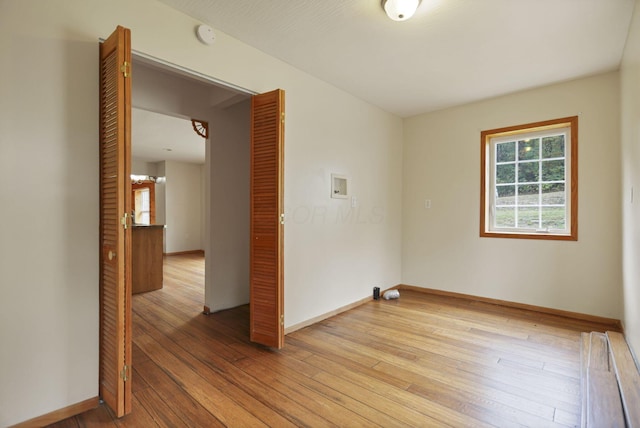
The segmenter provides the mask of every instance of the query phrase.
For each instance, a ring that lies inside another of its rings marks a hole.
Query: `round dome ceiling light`
[[[420,0],[382,0],[382,6],[389,18],[395,21],[403,21],[407,20],[412,17],[415,13],[420,3]]]

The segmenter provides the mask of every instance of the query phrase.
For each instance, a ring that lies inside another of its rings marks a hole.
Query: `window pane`
[[[496,145],[496,162],[500,163],[501,162],[515,162],[515,141],[511,141],[513,142],[500,143]]]
[[[518,188],[518,205],[539,205],[539,185],[519,185]]]
[[[565,207],[541,207],[542,213],[542,227],[550,229],[565,229],[566,225],[565,212]]]
[[[515,185],[510,185],[508,186],[497,186],[496,188],[497,190],[496,205],[515,205]]]
[[[149,198],[150,194],[150,190],[147,188],[143,188],[145,189],[141,189],[143,210],[148,211],[149,209],[150,203]]]
[[[496,165],[496,183],[500,184],[503,183],[515,183],[515,164],[506,164],[502,165]]]
[[[526,160],[539,159],[539,148],[540,138],[534,139],[529,139],[518,141],[518,160]]]
[[[564,160],[555,160],[551,161],[542,161],[542,181],[552,181],[563,180],[565,179],[565,175]]]
[[[564,205],[566,200],[565,191],[565,187],[564,183],[556,183],[552,184],[542,184],[542,205]]]
[[[524,207],[518,209],[518,228],[539,228],[539,207]]]
[[[525,182],[539,182],[539,162],[527,162],[525,163],[520,163],[519,166],[518,178],[518,182],[522,183]]]
[[[564,148],[564,135],[558,135],[560,136],[546,137],[542,139],[542,157],[544,158],[565,157]]]
[[[515,227],[515,208],[509,208],[497,207],[496,210],[495,226],[499,228],[511,227]]]

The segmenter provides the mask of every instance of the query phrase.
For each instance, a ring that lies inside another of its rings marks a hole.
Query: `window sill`
[[[577,233],[571,234],[563,234],[541,233],[533,233],[511,232],[488,232],[484,230],[480,232],[480,237],[500,238],[523,239],[550,240],[573,241],[578,241]]]

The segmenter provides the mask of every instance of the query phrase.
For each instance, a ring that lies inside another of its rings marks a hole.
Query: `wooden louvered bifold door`
[[[131,385],[130,378],[131,356],[131,271],[131,233],[127,214],[131,212],[130,151],[131,86],[130,71],[131,57],[130,30],[118,26],[116,30],[100,47],[100,189],[100,355],[99,382],[100,396],[119,418],[131,412]]]
[[[251,220],[250,273],[250,337],[251,341],[280,349],[284,344],[283,268],[283,225],[280,218],[283,213],[283,195],[284,91],[277,90],[264,94],[257,95],[252,98],[251,121],[251,187],[250,216]]]

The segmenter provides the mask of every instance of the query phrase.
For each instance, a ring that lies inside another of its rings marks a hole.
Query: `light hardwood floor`
[[[580,331],[602,331],[606,327],[597,324],[472,301],[405,291],[397,301],[376,300],[288,335],[284,349],[275,351],[251,344],[248,339],[248,305],[207,316],[203,315],[203,257],[187,255],[165,258],[164,289],[133,296],[133,414],[118,420],[104,406],[53,425],[58,428],[83,426],[172,427],[260,426],[421,427],[563,427],[580,425]]]

